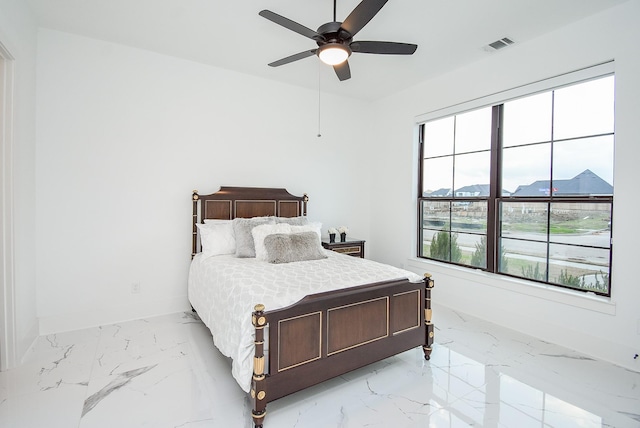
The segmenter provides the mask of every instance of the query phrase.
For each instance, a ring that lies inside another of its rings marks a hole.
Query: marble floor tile
[[[55,389],[65,385],[87,385],[89,380],[100,333],[98,329],[83,330],[39,337],[26,356],[22,365],[15,369],[0,373],[0,388],[5,388],[7,396],[13,396]]]
[[[10,396],[0,403],[0,427],[7,428],[59,428],[78,427],[79,417],[86,394],[86,386],[78,385],[64,385],[57,388],[15,396]]]
[[[598,427],[640,428],[640,373],[636,373],[437,305],[434,309],[436,337],[431,360],[425,362],[421,350],[416,348],[275,401],[268,405],[264,428],[361,428],[465,427],[510,428],[533,427],[583,428]],[[192,312],[168,315],[39,338],[22,366],[0,374],[0,428],[129,428],[145,427],[162,428],[252,428],[250,401],[231,376],[231,363],[214,346],[208,330]]]

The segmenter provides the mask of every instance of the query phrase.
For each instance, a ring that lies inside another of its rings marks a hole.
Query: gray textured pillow
[[[300,216],[296,217],[276,217],[276,223],[285,223],[290,225],[297,226],[307,225],[309,222],[307,217],[305,216]]]
[[[277,264],[309,260],[315,260],[327,258],[322,249],[317,233],[313,232],[301,232],[303,233],[283,234],[275,234],[267,235],[264,240],[264,244],[266,249],[268,262]]]
[[[251,231],[256,226],[266,224],[275,224],[274,217],[256,217],[254,218],[234,218],[233,223],[234,233],[236,241],[236,257],[243,258],[251,258],[256,256],[254,240]]]

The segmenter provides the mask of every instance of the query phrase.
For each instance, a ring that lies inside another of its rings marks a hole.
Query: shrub
[[[457,242],[457,234],[444,231],[442,231],[435,234],[431,243],[430,250],[430,257],[435,259],[457,263],[462,259],[462,252]]]

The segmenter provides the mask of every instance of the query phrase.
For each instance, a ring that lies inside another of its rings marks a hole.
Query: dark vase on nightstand
[[[340,236],[341,242],[345,242],[346,240],[346,233],[341,233]]]
[[[335,233],[331,233],[333,234],[329,234],[329,239],[330,241],[328,242],[333,243],[335,242]]]

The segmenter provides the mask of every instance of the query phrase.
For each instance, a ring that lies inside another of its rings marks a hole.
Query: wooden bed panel
[[[331,355],[387,337],[389,333],[389,296],[329,309],[327,313],[327,355]]]
[[[322,312],[318,311],[312,313],[278,321],[278,359],[277,364],[279,372],[293,368],[298,366],[321,358],[322,354]]]
[[[235,218],[246,218],[268,216],[277,216],[277,201],[275,200],[252,201],[242,200],[237,200],[235,203]]]
[[[283,217],[294,217],[299,216],[301,211],[300,206],[300,201],[279,201],[278,206],[278,216]]]
[[[398,334],[410,329],[418,328],[422,325],[420,319],[423,300],[418,289],[411,291],[395,294],[392,299],[392,311],[393,317],[391,321],[391,329],[393,334]]]
[[[223,219],[228,220],[232,219],[232,200],[205,200],[204,203],[204,219]]]

